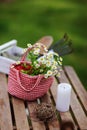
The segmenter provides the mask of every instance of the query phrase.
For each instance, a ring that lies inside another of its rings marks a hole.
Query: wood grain
[[[12,123],[11,115],[10,110],[10,106],[9,99],[7,91],[7,85],[6,76],[5,75],[0,73],[0,130],[13,130]]]
[[[12,97],[12,101],[13,107],[15,118],[17,130],[21,130],[21,129],[25,130],[29,130],[30,128],[29,127],[27,118],[24,104],[23,100],[18,99],[14,97]]]
[[[54,117],[54,120],[53,120],[49,122],[48,121],[48,126],[49,130],[59,130],[60,129],[59,126],[59,119],[58,121],[56,114]],[[51,103],[52,105],[52,102],[49,92],[41,98],[41,101],[47,103]]]
[[[42,37],[40,40],[36,41],[44,44],[48,49],[50,47],[53,41],[53,38],[50,36],[46,36]]]
[[[35,101],[31,102],[28,102],[28,107],[30,115],[30,117],[33,129],[36,130],[46,130],[46,128],[44,122],[38,121],[40,120],[37,120],[33,113],[34,113],[35,107],[37,106],[37,102]]]
[[[33,113],[35,106],[36,108],[37,102],[28,102],[28,106],[30,114],[31,122],[32,122],[32,126],[34,130],[45,130],[46,128],[45,129],[45,124],[42,122],[34,121],[36,120],[35,117],[32,117],[32,113]],[[45,36],[43,37],[36,42],[38,42],[43,44],[47,46],[48,49],[51,45],[53,41],[53,38],[50,36]]]
[[[72,88],[71,101],[71,108],[75,118],[77,122],[80,129],[82,130],[86,130],[87,128],[87,118],[84,112],[78,99],[73,89]],[[61,76],[59,79],[60,83],[62,82],[69,83],[69,81],[66,76],[63,70]]]
[[[83,86],[74,70],[71,66],[66,66],[65,65],[64,70],[63,72],[62,70],[61,77],[57,79],[59,80],[57,81],[55,77],[54,80],[54,81],[50,89],[50,94],[49,92],[44,96],[41,99],[42,102],[49,103],[53,104],[55,107],[57,92],[58,81],[60,83],[66,82],[64,83],[71,83],[72,87],[71,101],[70,108],[71,108],[68,112],[62,113],[64,112],[57,112],[59,115],[62,121],[72,120],[74,124],[78,125],[78,128],[81,130],[86,130],[87,128],[87,93]],[[7,92],[7,84],[6,77],[4,74],[0,73],[0,130],[11,130],[15,129],[20,130],[30,130],[29,122],[28,121],[26,112],[25,107],[24,101],[16,98],[14,97],[11,98],[11,102],[13,107],[15,122],[16,122],[16,126],[13,127],[12,124],[11,113],[8,93]],[[38,119],[37,121],[36,117],[32,115],[37,104],[37,101],[28,102],[27,100],[27,106],[29,111],[29,115],[28,115],[31,122],[32,128],[34,130],[48,130],[46,129],[53,130],[59,130],[59,121],[57,117],[55,115],[55,120],[53,120],[49,122],[46,124],[44,122],[40,122]],[[47,46],[48,49],[51,45],[53,41],[53,38],[50,36],[45,36],[36,42],[40,42]]]
[[[34,118],[33,116],[32,118],[32,116],[31,112],[32,114],[34,107],[38,104],[35,102],[30,103],[32,102],[28,102],[28,107],[31,115],[30,115],[33,128],[36,130],[45,130],[46,129],[44,123],[42,122],[36,122]],[[46,45],[48,49],[51,45],[53,41],[53,38],[50,36],[45,36],[43,37],[37,41],[37,42],[41,43],[40,42],[45,45]]]
[[[87,92],[82,84],[74,70],[71,66],[65,66],[64,68],[67,75],[72,85],[76,92],[76,93],[78,96],[82,104],[83,105],[87,115]]]

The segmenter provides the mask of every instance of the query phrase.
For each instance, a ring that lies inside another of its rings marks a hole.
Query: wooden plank
[[[55,77],[54,80],[54,81],[50,89],[53,97],[54,99],[55,104],[56,103],[57,91],[58,82],[57,81]],[[71,120],[74,122],[73,118],[72,117],[70,111],[66,111],[68,112],[59,112],[62,122],[64,119],[64,121]],[[62,78],[62,75],[61,76]],[[76,123],[74,123],[74,124],[75,124]]]
[[[22,128],[23,129],[28,130],[29,128],[26,115],[25,112],[25,107],[23,101],[15,98],[13,96],[12,100],[14,112],[16,123],[17,128],[18,130]],[[40,42],[44,44],[48,47],[50,46],[53,40],[52,37],[48,36],[46,36],[42,38],[37,42]],[[32,104],[30,104],[29,107],[30,111],[32,107]],[[41,125],[40,129],[41,127],[42,129],[42,124]],[[45,127],[46,126],[43,127],[44,129]]]
[[[35,101],[31,102],[28,102],[28,107],[31,121],[33,129],[36,130],[46,130],[44,122],[41,122],[37,120],[36,121],[36,117],[32,116],[34,112],[35,107],[37,106],[37,102]]]
[[[50,36],[46,36],[42,37],[40,40],[36,41],[44,44],[48,49],[50,47],[53,41],[53,38]]]
[[[6,76],[5,75],[0,73],[0,130],[13,130],[11,116],[10,108],[9,99],[7,91],[7,85]]]
[[[37,105],[37,102],[28,102],[28,106],[30,113],[31,120],[33,129],[36,130],[45,130],[46,128],[45,129],[45,124],[42,122],[36,122],[34,118],[33,116],[32,118],[32,114],[36,105]],[[53,38],[50,36],[47,36],[43,37],[36,42],[39,42],[47,46],[47,48],[49,48],[53,41]]]
[[[25,130],[29,130],[30,128],[29,127],[27,118],[24,104],[23,100],[18,99],[14,97],[12,97],[12,101],[13,107],[15,118],[17,130],[23,130],[21,129]]]
[[[87,118],[81,106],[81,105],[78,100],[76,95],[75,94],[74,90],[72,88],[71,101],[71,108],[75,118],[78,124],[80,129],[82,130],[86,130],[87,128]],[[64,82],[69,83],[69,81],[66,76],[63,70],[61,76],[59,79],[60,82]]]
[[[53,120],[49,122],[48,121],[48,126],[49,130],[59,130],[60,129],[59,126],[59,122],[56,115],[54,116],[54,120]],[[48,93],[42,97],[41,100],[43,102],[47,103],[51,103],[52,105],[51,97],[50,99],[50,94]]]
[[[78,96],[82,104],[83,105],[87,115],[87,92],[84,88],[84,87],[78,77],[74,70],[71,66],[67,66],[65,67],[64,68],[66,73],[70,81]]]

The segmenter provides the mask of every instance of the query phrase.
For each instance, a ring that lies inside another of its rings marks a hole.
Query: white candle
[[[57,95],[56,104],[56,108],[58,111],[65,112],[69,110],[70,101],[71,91],[71,85],[67,83],[60,83],[57,88]]]

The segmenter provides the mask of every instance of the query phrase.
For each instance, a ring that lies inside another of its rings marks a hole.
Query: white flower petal
[[[43,76],[46,78],[48,78],[48,75],[46,74]]]
[[[27,44],[28,48],[32,48],[32,44],[28,43],[30,44]]]
[[[40,51],[38,50],[36,50],[32,53],[34,53],[34,55],[39,55]]]
[[[47,73],[48,76],[52,76],[52,71],[50,70],[48,70]]]
[[[27,50],[27,48],[24,48],[23,51],[24,54]]]
[[[20,64],[20,61],[17,61],[16,63],[17,65]]]

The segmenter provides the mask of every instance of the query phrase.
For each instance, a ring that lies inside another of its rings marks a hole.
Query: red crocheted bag
[[[15,68],[16,64],[17,63],[13,64],[12,64],[10,68],[10,71],[8,79],[8,92],[12,95],[25,100],[29,100],[29,101],[37,99],[37,98],[42,96],[47,93],[48,90],[52,84],[53,80],[53,77],[44,78],[44,75],[39,74],[41,75],[32,76],[25,74],[21,72]],[[32,49],[30,48],[28,48],[28,49],[23,56],[20,62],[20,64],[23,63],[28,63],[28,64],[30,63],[25,60],[28,52]]]

